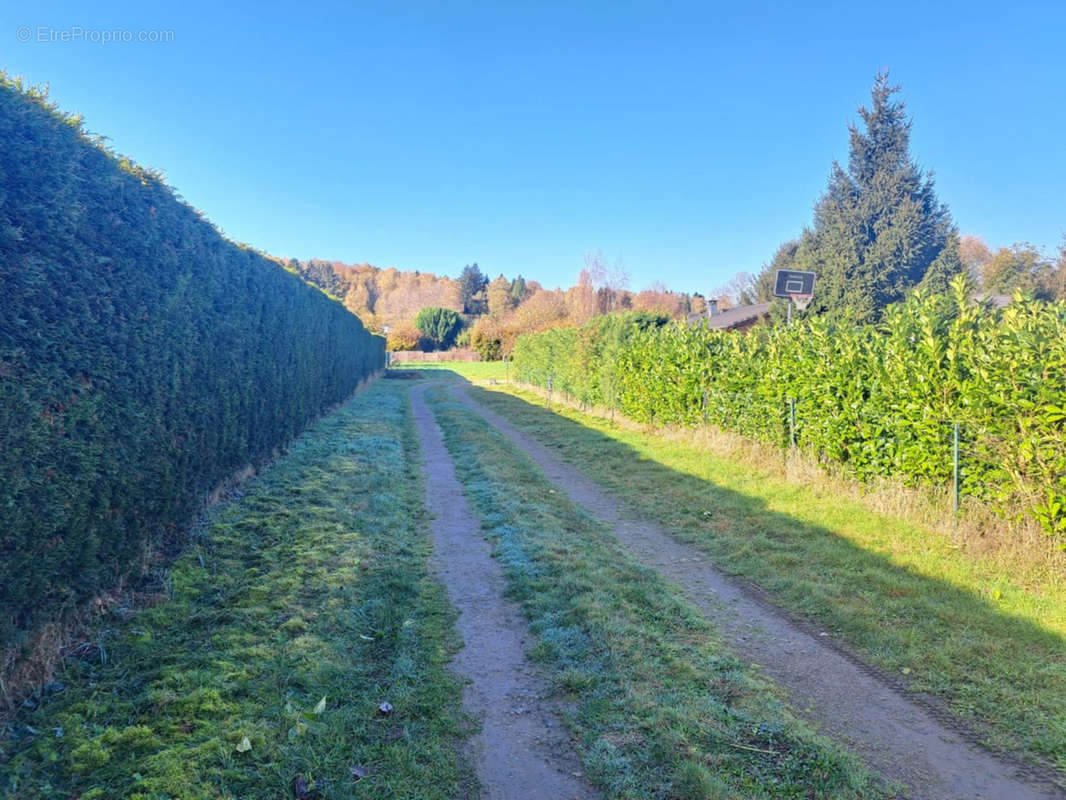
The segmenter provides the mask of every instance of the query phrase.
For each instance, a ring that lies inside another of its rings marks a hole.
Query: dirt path
[[[668,577],[715,624],[737,654],[762,666],[765,673],[788,692],[795,712],[859,755],[873,770],[909,788],[907,796],[919,800],[1034,800],[1066,797],[1051,784],[1030,782],[1017,767],[1003,761],[946,727],[931,713],[827,643],[824,632],[808,632],[728,579],[703,553],[674,539],[659,525],[622,516],[618,503],[604,490],[494,412],[475,403],[462,388],[456,388],[455,397],[482,416],[531,457],[548,478],[591,515],[611,526],[621,542],[637,559]]]
[[[422,443],[427,508],[434,516],[432,531],[434,546],[433,565],[459,615],[457,627],[465,644],[453,661],[454,670],[471,681],[464,691],[464,709],[482,721],[482,729],[470,742],[468,753],[482,786],[482,797],[488,800],[566,800],[570,798],[590,799],[598,796],[579,777],[582,767],[572,749],[568,733],[555,713],[555,704],[546,698],[545,686],[523,656],[527,639],[527,625],[516,605],[503,599],[505,580],[462,490],[439,429],[423,397],[426,385],[415,386],[411,393],[413,412]]]

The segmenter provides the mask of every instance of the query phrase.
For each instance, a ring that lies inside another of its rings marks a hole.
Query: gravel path
[[[457,628],[465,644],[453,661],[455,671],[471,682],[464,691],[464,709],[482,721],[482,730],[470,741],[468,755],[475,768],[485,800],[566,800],[573,797],[588,800],[597,796],[580,777],[582,767],[544,686],[524,657],[528,634],[526,623],[516,605],[503,599],[505,580],[458,481],[452,461],[445,448],[442,435],[423,397],[427,385],[414,386],[411,395],[414,416],[421,440],[427,509],[433,514],[434,570],[445,586],[450,600],[459,613]]]
[[[454,396],[482,416],[533,459],[549,479],[591,515],[612,527],[621,542],[638,560],[669,578],[716,626],[737,654],[762,666],[765,673],[788,692],[794,710],[820,730],[850,748],[873,769],[908,788],[907,797],[917,800],[1048,800],[1066,796],[1051,784],[1036,782],[1019,769],[975,745],[865,667],[835,648],[824,633],[807,630],[729,579],[701,552],[672,538],[660,525],[623,516],[617,500],[533,439],[517,430],[499,415],[473,401],[461,387]]]

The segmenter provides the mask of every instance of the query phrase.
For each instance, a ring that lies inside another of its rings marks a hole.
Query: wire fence
[[[925,411],[917,418],[869,414],[860,407],[851,409],[816,404],[808,398],[786,396],[773,401],[753,391],[739,392],[705,389],[699,393],[699,403],[669,421],[653,409],[647,421],[691,427],[709,426],[779,447],[783,451],[802,453],[825,465],[834,464],[863,481],[878,476],[899,478],[910,484],[927,483],[950,492],[953,514],[961,513],[964,497],[997,503],[1004,509],[1012,496],[1019,505],[1030,505],[1041,496],[1041,488],[1026,478],[1024,467],[1011,468],[1011,462],[1018,462],[1019,440],[1003,433],[1003,419],[969,415],[964,418],[939,416]],[[594,405],[551,371],[531,383],[544,389],[547,408],[559,399],[591,412]],[[601,408],[613,417],[616,411],[624,412],[622,396],[612,395]],[[862,436],[862,431],[877,431],[877,437]],[[507,380],[511,379],[511,365],[507,364]],[[834,444],[831,449],[824,447],[828,439]],[[776,413],[767,407],[776,404]]]

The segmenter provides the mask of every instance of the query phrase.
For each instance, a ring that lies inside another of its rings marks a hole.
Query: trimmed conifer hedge
[[[519,380],[562,392],[585,404],[616,409],[635,421],[690,426],[708,423],[781,447],[795,446],[864,480],[879,474],[944,486],[953,482],[954,433],[958,426],[961,494],[975,497],[1007,515],[1028,512],[1066,548],[1066,302],[1047,303],[1018,296],[1008,308],[999,310],[973,305],[967,283],[959,278],[948,296],[915,292],[907,302],[887,307],[881,325],[835,325],[815,316],[789,325],[759,326],[744,334],[678,324],[638,327],[621,318],[598,318],[579,329],[560,329],[518,337],[513,354],[513,372]]]
[[[207,490],[244,465],[265,459],[324,409],[340,401],[384,364],[384,339],[371,335],[342,305],[261,254],[226,240],[206,219],[175,196],[158,176],[113,155],[37,92],[4,77],[0,81],[0,521],[0,644],[10,651],[30,629],[128,575],[155,537],[172,536],[187,525]]]

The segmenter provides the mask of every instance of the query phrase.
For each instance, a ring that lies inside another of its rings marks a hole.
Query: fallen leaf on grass
[[[353,780],[356,781],[363,779],[369,775],[369,771],[366,767],[359,765],[354,765],[350,767],[350,773]]]
[[[252,747],[250,740],[248,736],[244,736],[241,740],[236,746],[236,750],[241,753],[250,751]]]
[[[322,714],[326,708],[326,698],[324,695],[323,697],[314,708],[312,712],[313,714],[318,715]]]

